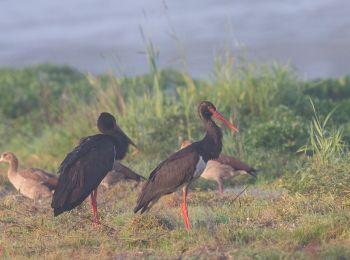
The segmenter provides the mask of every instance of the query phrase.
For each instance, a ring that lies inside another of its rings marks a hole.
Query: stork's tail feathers
[[[145,212],[148,208],[149,204],[154,200],[154,196],[152,195],[155,195],[148,191],[150,191],[150,187],[148,184],[150,183],[145,183],[139,196],[137,202],[137,204],[134,209],[134,213],[136,213],[140,210],[141,210],[141,214]]]

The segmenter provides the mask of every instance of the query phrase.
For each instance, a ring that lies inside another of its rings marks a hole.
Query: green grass
[[[350,257],[350,203],[350,165],[348,147],[350,139],[350,77],[341,77],[336,79],[300,80],[287,65],[260,66],[242,61],[238,64],[230,54],[217,59],[211,80],[192,79],[186,71],[159,70],[157,64],[157,50],[145,36],[150,74],[136,77],[117,77],[113,75],[85,75],[71,68],[48,65],[29,67],[21,70],[7,69],[0,70],[0,90],[7,95],[0,95],[0,151],[14,151],[18,155],[21,167],[39,167],[55,173],[64,156],[78,143],[81,137],[97,133],[96,119],[100,112],[107,111],[115,115],[119,124],[138,146],[138,151],[132,148],[123,162],[146,178],[159,162],[178,149],[182,139],[200,140],[205,133],[197,114],[197,105],[202,100],[211,100],[225,117],[239,126],[240,132],[236,135],[224,128],[224,153],[236,156],[258,169],[258,180],[244,176],[226,182],[227,189],[249,184],[249,189],[237,201],[232,191],[220,197],[216,192],[216,183],[199,180],[194,183],[189,196],[189,213],[193,228],[190,232],[186,231],[182,222],[178,193],[161,199],[149,213],[141,216],[132,213],[140,187],[133,189],[129,184],[121,184],[110,190],[101,190],[98,199],[103,226],[99,229],[92,227],[89,203],[54,219],[48,201],[34,202],[17,195],[6,178],[6,166],[0,164],[0,223],[0,257],[25,259],[100,258],[210,258],[229,257],[243,259],[346,259]],[[300,147],[305,147],[305,153],[297,153]]]
[[[341,128],[336,130],[330,131],[326,128],[327,124],[335,110],[330,111],[322,122],[311,99],[310,98],[310,102],[314,112],[314,116],[309,128],[310,137],[309,138],[309,143],[300,149],[298,150],[305,153],[311,152],[317,164],[325,165],[329,162],[338,158],[344,153],[343,135],[343,131]]]
[[[343,205],[349,202],[339,200],[331,196],[324,197],[321,201],[316,197],[307,197],[283,193],[278,198],[268,199],[244,195],[238,200],[234,201],[235,195],[231,193],[223,197],[213,192],[192,191],[188,198],[189,214],[193,228],[189,233],[184,228],[179,205],[181,197],[176,194],[162,198],[149,213],[142,215],[134,215],[130,206],[135,204],[138,187],[134,190],[130,184],[120,184],[109,190],[100,189],[99,208],[103,226],[99,228],[94,227],[91,221],[90,207],[86,202],[79,208],[56,218],[53,217],[47,202],[36,203],[21,197],[9,196],[1,202],[0,220],[1,232],[0,244],[4,250],[2,255],[10,259],[15,257],[56,259],[75,256],[80,259],[97,257],[106,258],[121,256],[130,257],[158,257],[162,258],[191,257],[208,257],[231,256],[243,258],[274,259],[297,257],[302,258],[336,256],[350,257],[348,249],[350,233],[350,215],[349,208]]]

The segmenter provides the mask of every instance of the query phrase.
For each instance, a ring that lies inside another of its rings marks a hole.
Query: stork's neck
[[[109,134],[109,136],[111,136],[115,144],[116,154],[115,160],[122,160],[125,156],[128,150],[129,143],[127,139],[123,136],[117,133],[113,133],[115,134]]]
[[[222,133],[220,128],[216,125],[214,121],[210,120],[206,120],[208,121],[205,121],[205,126],[207,130],[205,137],[200,141],[200,148],[201,146],[200,152],[203,157],[204,160],[207,161],[212,159],[216,159],[220,154],[222,149]]]

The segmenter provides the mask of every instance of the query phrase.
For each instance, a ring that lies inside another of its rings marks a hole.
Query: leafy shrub
[[[312,98],[314,105],[317,109],[318,114],[321,118],[326,117],[330,110],[336,109],[336,113],[333,113],[332,117],[329,121],[330,124],[338,126],[345,124],[350,121],[350,99],[346,99],[338,101],[328,100],[316,98]],[[314,116],[314,111],[310,103],[310,97],[306,96],[302,96],[297,103],[294,109],[293,109],[297,115],[302,117],[308,120]]]
[[[34,120],[36,124],[41,123],[53,123],[57,120],[65,105],[69,100],[71,96],[77,96],[82,100],[86,100],[90,97],[92,89],[85,77],[81,72],[67,67],[61,67],[49,65],[39,65],[20,70],[10,69],[4,69],[0,70],[0,101],[2,114],[7,118],[12,119],[19,119],[24,123],[30,123]]]
[[[316,80],[305,82],[305,87],[304,94],[311,96],[312,98],[316,97],[320,99],[330,99],[336,101],[350,98],[350,77],[349,76],[345,77],[340,77],[336,79],[330,79]]]
[[[294,114],[290,109],[284,106],[277,106],[250,125],[245,137],[249,145],[257,147],[263,147],[267,149],[274,149],[295,151],[305,140],[306,136],[306,129],[302,119]]]

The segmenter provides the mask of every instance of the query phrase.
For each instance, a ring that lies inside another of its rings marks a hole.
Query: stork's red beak
[[[236,132],[239,132],[238,128],[232,124],[226,119],[217,111],[213,109],[209,108],[211,109],[209,109],[212,114],[213,117],[217,119],[218,119],[224,123],[227,127]]]

